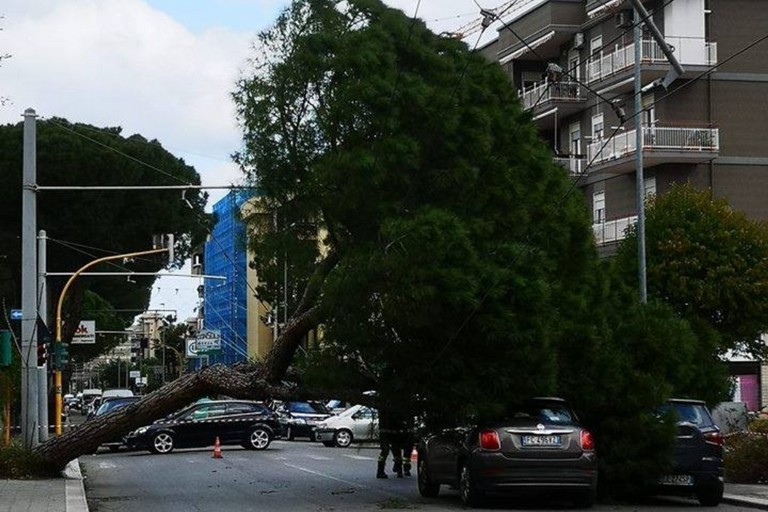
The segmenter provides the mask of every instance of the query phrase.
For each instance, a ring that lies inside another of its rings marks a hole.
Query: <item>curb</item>
[[[69,462],[61,474],[65,479],[66,512],[89,512],[83,481],[83,476],[80,469],[79,460],[77,459]]]
[[[768,510],[768,499],[730,494],[724,494],[721,502],[736,505],[740,505],[746,507]]]

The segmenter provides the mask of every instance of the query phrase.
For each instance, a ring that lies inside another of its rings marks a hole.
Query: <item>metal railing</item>
[[[572,176],[577,176],[582,174],[586,168],[586,163],[584,157],[554,157],[554,161],[569,171]]]
[[[689,152],[719,152],[719,130],[714,128],[660,127],[649,126],[651,127],[643,127],[643,149]],[[607,141],[600,139],[589,144],[587,148],[587,160],[593,164],[598,164],[602,162],[625,157],[635,152],[636,148],[635,130],[630,130],[616,135]]]
[[[681,64],[714,66],[717,62],[717,44],[713,42],[708,42],[702,38],[669,37],[665,39],[672,49]],[[631,43],[601,57],[594,57],[587,62],[586,71],[587,69],[586,82],[589,83],[603,79],[619,72],[626,70],[634,65],[634,43]],[[642,62],[650,64],[662,64],[668,62],[660,47],[655,41],[645,39],[641,41],[642,47]]]
[[[546,79],[544,81],[535,83],[530,89],[523,89],[518,92],[522,100],[524,109],[528,110],[547,101],[585,101],[586,99],[581,91],[581,87],[577,82],[569,81],[562,81],[552,82]]]
[[[615,242],[622,240],[626,237],[627,230],[630,226],[634,226],[637,222],[637,215],[593,224],[593,231],[597,245],[604,245],[608,243]]]

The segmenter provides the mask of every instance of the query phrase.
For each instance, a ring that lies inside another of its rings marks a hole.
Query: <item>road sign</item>
[[[186,338],[186,353],[187,357],[199,357],[205,355],[209,355],[214,353],[218,353],[221,349],[221,338],[220,331],[216,330],[206,330],[204,329],[199,331],[194,338]]]
[[[79,324],[77,329],[72,339],[71,344],[95,344],[96,340],[96,330],[95,321],[91,320],[82,320]]]
[[[140,370],[131,370],[129,373],[129,378],[139,378],[141,375]]]
[[[22,320],[23,314],[21,309],[11,309],[10,312],[10,319],[13,320]]]

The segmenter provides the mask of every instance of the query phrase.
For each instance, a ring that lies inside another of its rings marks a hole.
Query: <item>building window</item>
[[[593,223],[597,224],[601,224],[605,222],[605,191],[593,192]]]
[[[590,56],[594,56],[602,50],[603,43],[602,39],[602,35],[592,38],[590,42]]]
[[[644,178],[644,198],[647,199],[652,196],[655,196],[657,191],[656,186],[656,177],[650,177],[648,178]]]
[[[604,134],[604,115],[602,113],[592,116],[592,137],[593,141],[602,139]]]

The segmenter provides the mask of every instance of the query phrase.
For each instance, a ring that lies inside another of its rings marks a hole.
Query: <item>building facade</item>
[[[585,197],[591,212],[596,243],[602,254],[611,254],[629,226],[637,222],[637,189],[641,186],[645,194],[663,194],[675,182],[687,182],[708,190],[754,220],[768,220],[768,148],[761,129],[768,115],[768,52],[757,42],[766,35],[762,2],[756,0],[651,0],[641,2],[684,71],[665,87],[657,85],[668,76],[671,64],[646,26],[640,36],[640,109],[635,109],[635,39],[633,27],[640,18],[629,0],[519,0],[504,14],[498,37],[479,50],[489,59],[501,65],[518,91],[523,107],[529,111],[544,140],[551,146],[554,159],[568,170]],[[748,396],[751,404],[767,404],[765,369],[757,362],[733,362],[731,371],[737,380],[737,395]],[[643,185],[636,171],[638,149],[642,155]],[[641,119],[639,145],[635,117]]]

